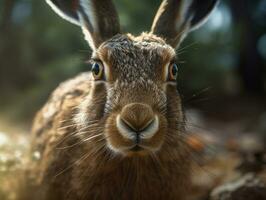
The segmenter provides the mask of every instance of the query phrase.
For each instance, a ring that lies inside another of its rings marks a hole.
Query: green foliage
[[[129,0],[115,0],[114,2],[118,10],[119,15],[122,28],[125,32],[129,32],[134,34],[138,34],[144,31],[149,31],[151,27],[153,19],[159,6],[161,2],[161,0],[133,0],[135,1]]]

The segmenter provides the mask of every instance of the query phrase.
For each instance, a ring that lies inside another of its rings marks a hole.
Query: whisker
[[[103,145],[102,144],[99,148],[92,152],[86,153],[77,160],[75,161],[64,169],[58,173],[54,176],[54,179],[64,173],[72,168],[73,166],[78,165],[79,165],[83,162],[90,156],[94,154],[94,155],[98,153],[96,152],[98,152],[104,147],[105,147],[106,144],[104,142]]]
[[[85,155],[81,157],[81,158],[77,160],[73,163],[64,169],[54,176],[54,180],[56,178],[65,172],[70,169],[75,165],[80,162],[81,159],[85,158],[87,154],[85,154]]]
[[[82,140],[78,142],[71,145],[66,146],[62,147],[57,147],[57,149],[62,149],[60,150],[65,149],[66,149],[74,147],[83,143],[92,139],[101,135],[102,134],[97,134],[99,135],[95,135],[88,138],[84,140]]]
[[[203,94],[204,93],[205,93],[211,90],[212,89],[214,88],[210,86],[209,86],[205,88],[204,88],[198,92],[194,94],[190,97],[187,99],[185,97],[184,102],[187,102],[195,98],[196,97],[197,97]]]
[[[177,55],[179,55],[185,52],[184,50],[186,50],[191,47],[196,45],[197,43],[198,42],[194,42],[181,48],[177,50]]]
[[[72,127],[78,125],[74,123],[74,124],[69,125],[58,128],[57,130],[60,130],[58,131]]]
[[[65,140],[70,138],[74,136],[80,135],[86,132],[82,131],[89,128],[93,128],[93,126],[97,127],[97,124],[90,124],[86,126],[69,134],[63,136],[62,139],[55,145],[57,146],[63,143]]]

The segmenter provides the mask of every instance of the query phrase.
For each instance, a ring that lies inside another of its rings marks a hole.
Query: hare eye
[[[97,80],[102,79],[103,77],[103,65],[100,63],[97,62],[93,63],[91,71],[92,71],[93,77]]]
[[[176,80],[178,72],[178,69],[177,64],[174,63],[170,65],[169,68],[169,79],[172,80]]]

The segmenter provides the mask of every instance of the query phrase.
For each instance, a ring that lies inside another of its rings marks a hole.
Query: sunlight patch
[[[0,147],[4,146],[4,145],[8,144],[9,139],[6,134],[7,133],[1,132],[0,133]]]

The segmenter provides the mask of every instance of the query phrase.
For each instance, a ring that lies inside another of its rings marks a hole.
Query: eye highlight
[[[103,65],[99,62],[94,62],[92,66],[92,67],[91,71],[93,76],[95,80],[99,80],[104,78],[104,72]]]
[[[168,78],[169,76],[169,80],[173,81],[177,79],[178,71],[178,67],[176,63],[173,63],[169,65],[168,74],[169,72]]]

